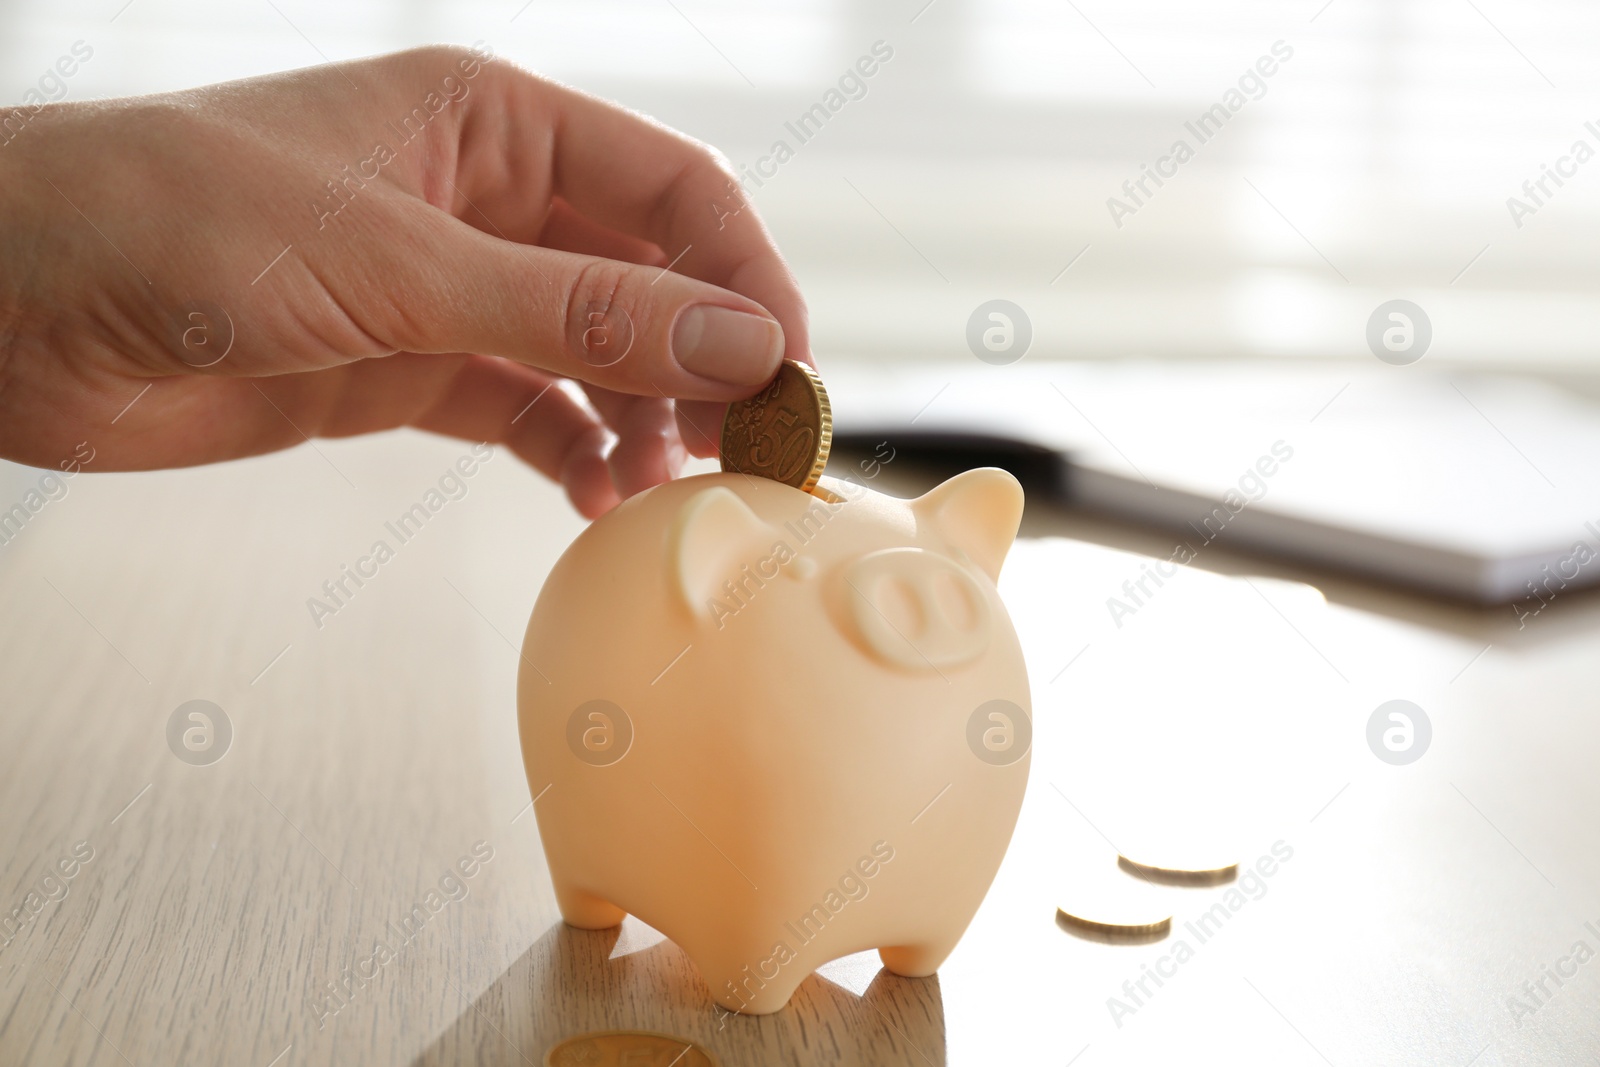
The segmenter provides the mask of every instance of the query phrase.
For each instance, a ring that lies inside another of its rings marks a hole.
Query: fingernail
[[[692,305],[681,313],[674,328],[672,341],[673,355],[681,367],[694,374],[728,384],[756,386],[771,379],[781,359],[783,347],[782,329],[774,319],[714,305]]]

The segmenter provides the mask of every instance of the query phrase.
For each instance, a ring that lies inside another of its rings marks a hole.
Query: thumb
[[[392,265],[381,284],[389,299],[368,330],[397,349],[425,353],[472,352],[502,357],[618,392],[695,400],[728,401],[744,398],[774,377],[785,353],[782,327],[759,303],[729,290],[664,269],[499,240],[449,216],[434,215],[426,223],[425,246],[435,250]]]

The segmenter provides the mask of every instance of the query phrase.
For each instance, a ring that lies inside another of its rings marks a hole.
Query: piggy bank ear
[[[752,564],[764,556],[773,543],[776,531],[755,514],[743,500],[726,487],[716,486],[696,493],[680,508],[669,529],[666,543],[668,575],[686,604],[695,613],[705,612],[708,599],[720,595],[723,583],[736,574],[742,564]]]
[[[979,468],[956,475],[911,503],[919,525],[926,523],[996,581],[1003,562],[1015,538],[1023,511],[1024,495],[1021,486],[1011,474],[998,468]]]

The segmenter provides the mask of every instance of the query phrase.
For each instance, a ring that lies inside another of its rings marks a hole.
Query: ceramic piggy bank
[[[911,502],[826,478],[814,495],[774,481],[721,472],[672,481],[631,498],[586,529],[552,569],[527,628],[519,684],[520,738],[540,833],[561,914],[572,926],[600,930],[633,913],[682,947],[728,1012],[775,1012],[821,963],[873,947],[896,975],[930,976],[952,950],[983,899],[1007,847],[1024,796],[1032,735],[1024,656],[994,583],[1021,520],[1023,490],[1005,471],[984,469],[965,472]]]

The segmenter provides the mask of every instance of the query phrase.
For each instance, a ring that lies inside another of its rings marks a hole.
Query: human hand
[[[639,116],[464,48],[436,47],[157,96],[46,107],[0,129],[0,457],[50,468],[91,440],[100,471],[193,465],[273,451],[315,437],[338,437],[403,426],[504,445],[563,486],[582,515],[596,517],[625,497],[675,476],[686,454],[715,455],[723,405],[766,384],[784,356],[810,362],[803,299],[772,241],[719,156],[702,144]],[[580,382],[590,405],[556,383]]]

